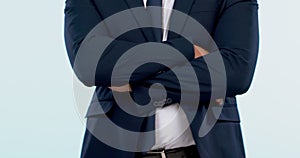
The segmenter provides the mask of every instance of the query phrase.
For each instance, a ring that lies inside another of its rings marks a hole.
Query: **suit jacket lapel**
[[[143,0],[124,0],[127,4],[129,8],[141,7],[145,5],[143,5]]]
[[[191,7],[194,1],[195,0],[175,0],[174,6],[173,9],[175,9],[185,13],[188,14]],[[129,8],[141,7],[145,5],[143,5],[143,0],[125,0]]]
[[[144,7],[143,0],[124,0],[126,3],[129,9],[137,7]],[[143,34],[146,41],[153,41],[154,38],[153,33],[149,28],[142,28],[140,29],[142,33]],[[150,17],[146,16],[145,15],[148,14],[146,10],[147,9],[145,9],[144,16],[142,16],[137,13],[131,12],[133,16],[134,16],[136,21],[139,27],[140,26],[141,26],[138,19],[143,18],[148,18]],[[146,22],[145,21],[149,22],[151,21],[147,20],[144,19],[140,21]]]
[[[191,7],[195,0],[175,0],[174,4],[173,9],[180,11],[186,14],[189,14]],[[144,7],[143,0],[124,0],[126,3],[129,9],[132,8],[139,7]],[[152,41],[154,39],[153,32],[152,32],[148,29],[139,29],[141,30],[143,34],[145,39],[148,41]],[[171,17],[170,22],[170,27],[172,27],[171,24],[172,24],[172,20],[176,21],[176,18],[172,17],[172,14]],[[137,17],[138,15],[132,12],[132,14],[135,18],[136,19],[140,19]],[[136,21],[139,27],[140,26],[138,20],[136,20]],[[182,24],[182,30],[184,25],[185,24]],[[184,23],[184,22],[185,21],[181,22]]]
[[[175,14],[174,11],[172,12],[169,23],[170,28],[168,29],[175,31],[176,31],[177,34],[182,34],[182,33],[184,29],[187,18],[190,12],[191,8],[194,3],[195,0],[175,0],[173,8],[173,10],[175,10],[183,13],[179,14]],[[173,38],[177,38],[179,37],[171,32],[169,32],[169,39]],[[187,15],[184,15],[185,14]]]

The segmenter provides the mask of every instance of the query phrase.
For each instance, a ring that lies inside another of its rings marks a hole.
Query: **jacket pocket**
[[[215,118],[219,121],[225,121],[240,122],[239,112],[238,111],[237,107],[216,107],[212,107],[213,114]],[[222,108],[222,110],[221,114],[219,115],[218,116],[220,109],[221,111],[221,108]]]
[[[225,102],[223,107],[219,106],[216,106],[212,107],[213,116],[220,122],[225,121],[240,122],[239,112],[237,107],[236,100],[235,98],[227,98],[226,97]],[[220,114],[220,110],[222,110],[221,112]]]

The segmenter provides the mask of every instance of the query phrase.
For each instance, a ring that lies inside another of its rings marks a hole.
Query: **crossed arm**
[[[194,59],[199,58],[203,56],[208,54],[209,52],[201,47],[197,46],[198,45],[193,45],[194,49]],[[129,91],[132,92],[132,90],[130,84],[126,84],[122,86],[110,86],[109,88],[112,90],[120,92],[125,92]]]
[[[258,8],[256,0],[228,0],[224,10],[218,21],[213,37],[219,48],[225,67],[226,73],[227,87],[226,96],[233,96],[244,93],[248,90],[252,79],[257,58],[258,50],[258,19],[257,10]],[[65,32],[66,42],[69,58],[73,66],[77,51],[82,41],[89,31],[97,24],[103,20],[92,4],[88,1],[82,1],[68,0],[66,5],[65,14]],[[175,102],[179,102],[180,96],[180,85],[173,81],[177,78],[170,70],[163,73],[155,74],[163,68],[154,63],[147,71],[133,74],[131,85],[133,96],[137,98],[142,95],[147,95],[147,88],[154,83],[160,83],[165,86],[169,97]],[[176,48],[186,56],[196,73],[201,91],[201,100],[206,101],[210,101],[211,87],[210,74],[204,59],[200,57],[204,55],[210,56],[212,53],[207,54],[206,50],[198,51],[197,47],[180,38],[171,40],[166,43]],[[110,59],[116,58],[113,56],[120,56],[130,48],[139,44],[134,42],[121,40],[115,40],[113,46],[104,53],[107,55],[98,62],[106,62],[109,67]],[[114,85],[110,85],[110,77],[109,68],[104,70],[99,69],[96,73],[96,77],[95,83],[88,83],[88,78],[95,76],[85,76],[79,79],[88,86],[102,86],[111,87],[114,91],[121,87],[114,87]],[[168,61],[172,64],[174,69],[184,69],[187,64],[182,64],[182,60],[169,58]],[[180,63],[180,66],[176,66]]]

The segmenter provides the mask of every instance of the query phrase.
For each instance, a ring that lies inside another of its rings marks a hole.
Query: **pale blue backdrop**
[[[72,85],[72,72],[65,51],[63,39],[63,16],[64,0],[49,0],[7,1],[1,0],[0,15],[1,22],[0,37],[1,42],[0,53],[0,158],[74,158],[79,157],[84,129],[75,109]],[[239,105],[242,121],[242,125],[247,155],[251,158],[264,158],[268,157],[277,158],[291,158],[300,157],[299,145],[300,141],[299,111],[300,67],[299,37],[300,33],[299,9],[300,1],[294,0],[273,0],[271,1],[260,1],[260,9],[261,45],[257,69],[251,89],[247,94],[239,97]]]

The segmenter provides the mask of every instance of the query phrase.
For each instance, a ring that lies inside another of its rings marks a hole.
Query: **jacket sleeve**
[[[226,73],[225,79],[227,84],[226,93],[226,97],[242,94],[248,90],[252,80],[257,59],[259,38],[258,21],[258,5],[256,0],[228,0],[226,6],[219,19],[213,38],[218,46],[225,67]],[[211,96],[212,90],[210,73],[203,57],[191,60],[191,64],[197,76],[199,85],[192,83],[188,80],[182,80],[179,82],[175,75],[171,70],[157,75],[140,84],[132,84],[132,94],[134,99],[140,104],[145,104],[145,101],[149,101],[149,95],[146,95],[148,87],[155,83],[159,83],[163,85],[167,92],[168,101],[169,100],[173,101],[171,103],[180,102],[180,84],[183,84],[188,85],[187,93],[195,94],[193,86],[200,86],[200,95],[199,97],[201,102],[208,102],[212,99]],[[184,65],[175,67],[172,69],[188,75],[188,73],[182,70],[189,65],[186,64]],[[153,101],[162,100],[161,95],[156,95],[152,93]],[[223,75],[217,70],[212,68],[210,71],[215,71],[212,73]],[[221,85],[216,87],[213,89],[217,91],[222,89]],[[214,54],[211,53],[205,56],[209,58],[214,56]],[[148,96],[147,100],[142,96]]]
[[[91,73],[86,73],[86,71],[90,71],[89,67],[91,66],[89,62],[81,63],[80,68],[77,70],[74,69],[74,64],[78,51],[84,39],[91,30],[99,23],[104,19],[91,0],[66,0],[65,11],[64,9],[65,17],[65,42],[69,59],[73,69],[78,78],[81,82],[87,86],[111,86],[111,76],[114,65],[120,56],[124,54],[127,50],[141,43],[146,42],[146,38],[144,41],[135,41],[120,39],[116,39],[111,36],[107,35],[107,36],[102,35],[96,36],[99,38],[98,41],[105,40],[112,40],[111,44],[105,49],[102,56],[98,62],[97,67],[95,72]],[[186,58],[190,60],[194,59],[194,54],[193,45],[183,38],[176,38],[178,39],[173,39],[165,43],[181,51]],[[134,83],[143,80],[148,77],[160,71],[165,69],[165,67],[161,65],[157,64],[148,64],[146,69],[141,70],[137,70],[134,74],[131,75],[130,82]],[[183,62],[179,60],[181,59],[169,58],[165,60],[168,60],[172,65],[176,65]],[[138,64],[138,61],[127,60],[132,64]],[[122,85],[122,77],[115,79]],[[121,68],[125,66],[129,63],[123,62],[123,65],[119,65]],[[83,52],[84,56],[88,56],[90,52]],[[107,26],[105,31],[109,32],[109,26]],[[125,76],[129,74],[122,74],[119,76]],[[136,39],[144,39],[140,37]],[[144,36],[141,34],[136,34],[139,35]]]

